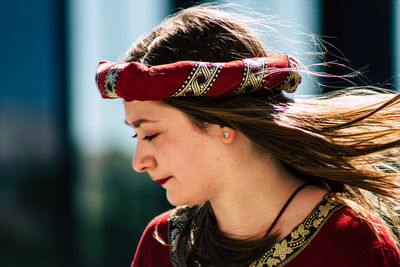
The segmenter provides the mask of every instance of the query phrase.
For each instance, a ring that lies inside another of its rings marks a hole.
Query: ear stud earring
[[[224,135],[224,138],[228,138],[229,136],[229,132],[225,131],[223,135]]]

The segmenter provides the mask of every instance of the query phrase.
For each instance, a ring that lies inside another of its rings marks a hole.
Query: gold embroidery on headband
[[[186,96],[201,96],[206,94],[210,90],[224,66],[224,63],[206,63],[200,62],[196,64],[183,84],[171,97]]]
[[[289,71],[285,80],[276,88],[282,90],[288,93],[292,93],[296,91],[298,85],[299,85],[301,81],[301,77],[298,71]],[[289,68],[292,69],[296,69],[296,64],[290,57],[289,59]]]
[[[104,90],[108,97],[113,98],[118,98],[117,92],[116,89],[116,84],[118,77],[119,74],[121,70],[121,68],[117,66],[112,66],[107,72],[105,76],[104,85]]]
[[[266,70],[267,66],[267,61],[263,58],[258,58],[256,59],[244,59],[243,62],[244,66],[243,75],[241,82],[238,87],[234,92],[234,94],[238,94],[247,93],[256,90],[262,86],[265,80],[267,74]]]
[[[95,80],[96,86],[100,93],[103,94],[100,88],[101,88],[101,87],[99,83],[99,79],[100,75],[103,71],[103,70],[113,64],[109,63],[103,63],[101,64],[100,64],[98,68],[96,73]]]

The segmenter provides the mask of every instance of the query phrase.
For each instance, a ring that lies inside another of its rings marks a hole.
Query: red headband
[[[295,59],[284,54],[272,54],[266,57],[238,60],[225,63],[220,63],[185,61],[149,67],[143,64],[135,62],[128,63],[103,61],[99,63],[96,75],[96,84],[103,98],[122,98],[126,101],[141,100],[161,100],[169,97],[190,96],[218,96],[247,93],[257,90],[276,88],[290,93],[294,92],[301,81],[301,77],[299,73],[299,64]]]

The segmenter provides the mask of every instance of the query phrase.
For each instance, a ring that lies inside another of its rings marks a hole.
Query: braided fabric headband
[[[126,101],[141,100],[161,100],[169,97],[192,96],[221,96],[233,94],[241,94],[260,90],[276,88],[290,93],[294,92],[301,81],[298,62],[293,58],[285,54],[272,54],[266,57],[246,59],[222,63],[183,61],[149,67],[143,64],[135,62],[128,63],[103,61],[99,63],[96,75],[96,84],[103,98],[122,98]]]

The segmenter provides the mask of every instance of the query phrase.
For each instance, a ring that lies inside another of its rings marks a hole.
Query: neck
[[[218,223],[220,230],[233,237],[245,238],[258,237],[262,237],[274,220],[290,195],[304,182],[288,173],[276,160],[259,158],[260,159],[251,162],[251,167],[244,168],[237,168],[234,173],[229,178],[231,182],[224,189],[222,194],[216,198],[210,201],[212,207]]]

